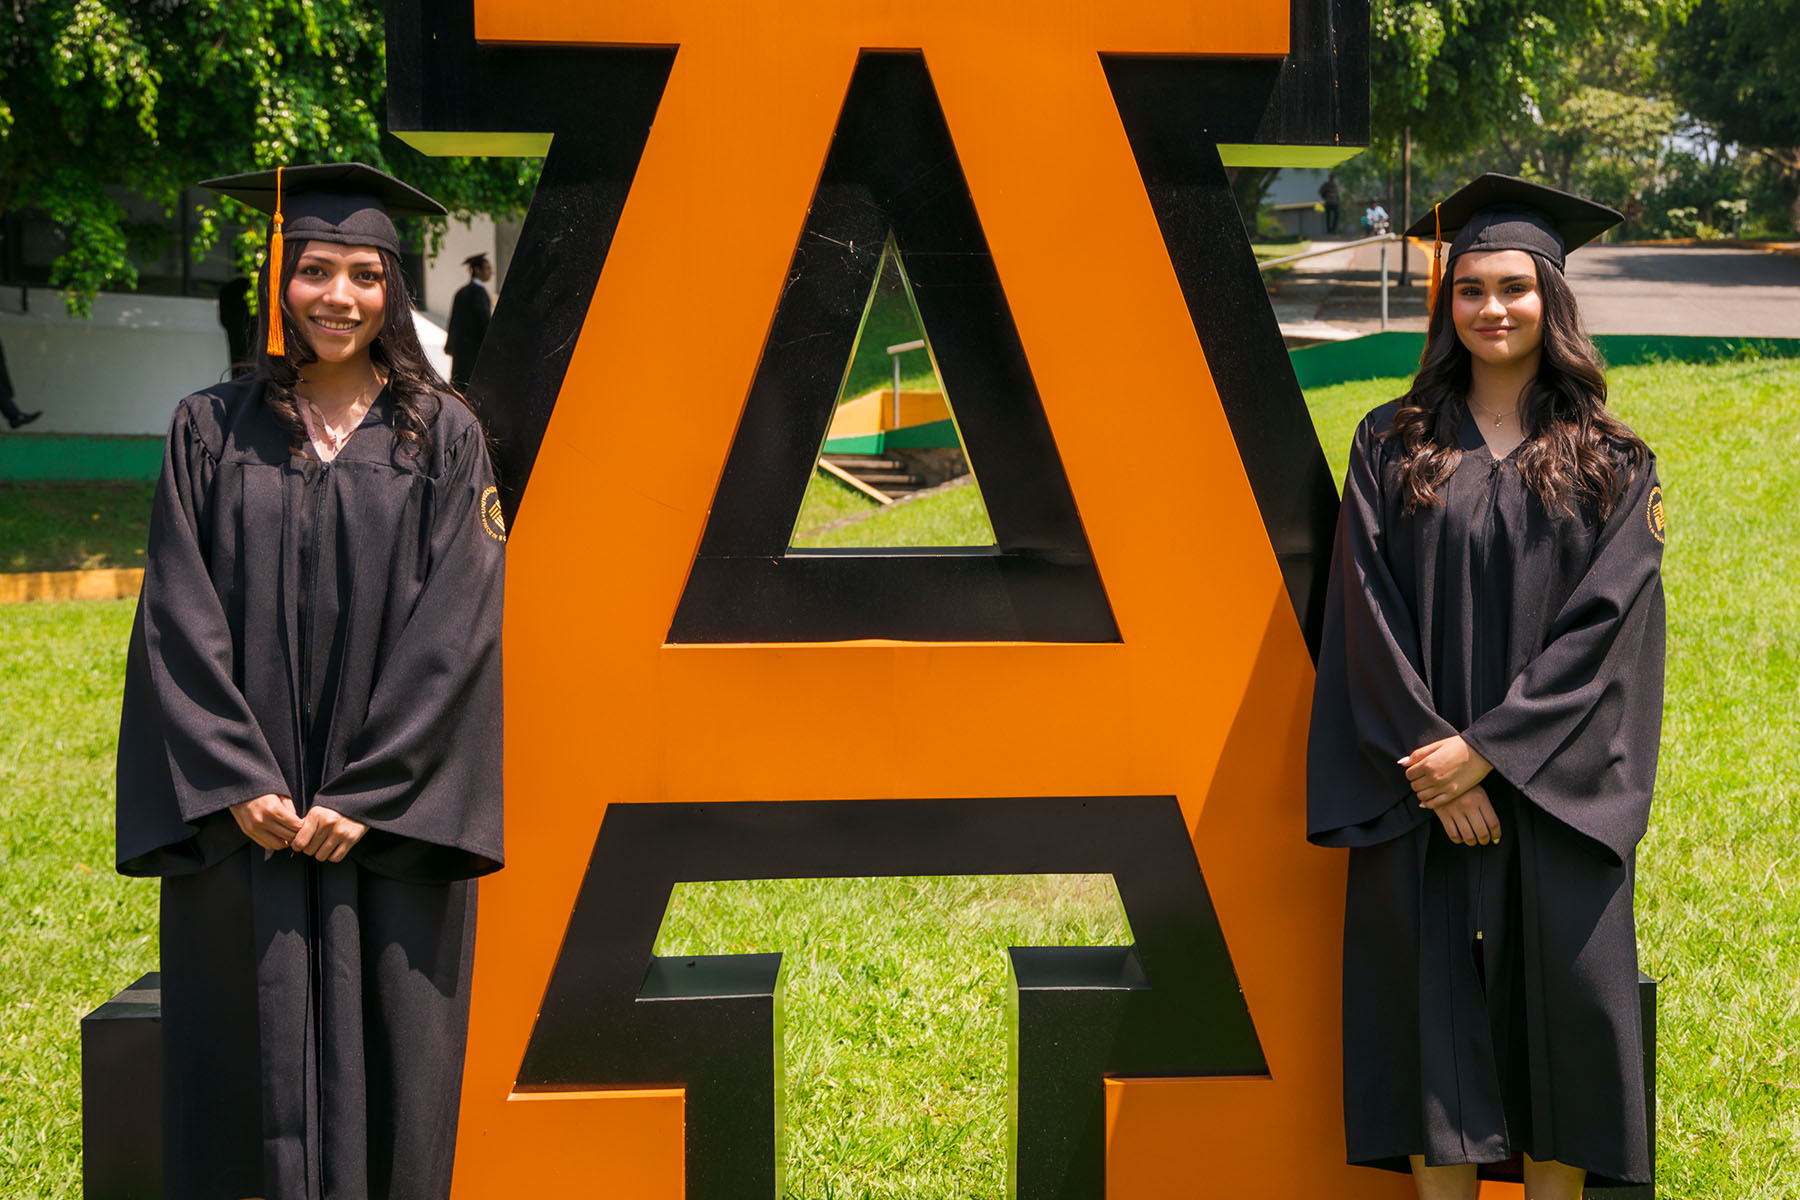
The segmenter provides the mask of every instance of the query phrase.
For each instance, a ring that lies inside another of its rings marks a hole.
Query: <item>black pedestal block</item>
[[[159,1200],[162,1196],[162,1102],[163,1082],[160,974],[151,971],[81,1020],[84,1196],[89,1200]]]

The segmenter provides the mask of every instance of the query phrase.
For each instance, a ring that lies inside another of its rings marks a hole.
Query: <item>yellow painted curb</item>
[[[141,589],[144,572],[141,568],[0,574],[0,603],[35,601],[104,600],[136,597]]]
[[[1623,246],[1648,246],[1686,248],[1698,247],[1707,248],[1723,248],[1753,250],[1790,256],[1800,256],[1800,241],[1723,238],[1717,239],[1682,238],[1665,239],[1635,239],[1631,241],[1612,244]]]

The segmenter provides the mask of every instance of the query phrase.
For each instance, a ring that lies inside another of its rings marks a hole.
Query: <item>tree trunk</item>
[[[1402,196],[1400,208],[1400,218],[1395,224],[1396,230],[1403,232],[1411,225],[1412,185],[1411,161],[1412,157],[1412,142],[1409,124],[1403,127],[1401,160],[1402,182]],[[1410,286],[1410,259],[1407,242],[1401,241],[1401,260],[1398,284],[1402,288]]]
[[[1256,237],[1258,219],[1263,202],[1280,168],[1228,167],[1227,174],[1240,215],[1253,241]]]
[[[1784,168],[1780,174],[1781,187],[1788,201],[1790,223],[1794,232],[1800,233],[1800,147],[1786,152],[1781,156],[1784,161]]]

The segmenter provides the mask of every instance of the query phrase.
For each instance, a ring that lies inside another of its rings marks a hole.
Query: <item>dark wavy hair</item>
[[[372,361],[388,373],[387,389],[394,408],[395,427],[400,449],[421,462],[431,450],[430,428],[443,395],[459,395],[437,372],[423,352],[414,324],[414,308],[397,255],[377,247],[383,269],[385,304],[383,323],[370,348]],[[317,360],[305,335],[285,308],[285,295],[308,241],[297,240],[285,243],[282,273],[277,293],[284,323],[285,354],[277,358],[268,352],[269,304],[264,304],[258,320],[255,345],[257,373],[267,380],[265,401],[288,434],[296,451],[306,444],[307,435],[294,390],[306,365]],[[260,295],[268,298],[266,261],[259,277]]]
[[[1515,454],[1521,476],[1548,511],[1574,514],[1577,505],[1591,506],[1604,521],[1648,456],[1647,446],[1606,408],[1607,387],[1600,355],[1581,325],[1576,301],[1560,269],[1540,254],[1528,252],[1535,263],[1542,304],[1542,351],[1537,375],[1522,396],[1521,425],[1525,440]],[[1441,504],[1437,491],[1460,463],[1459,435],[1472,378],[1472,355],[1454,330],[1452,271],[1446,271],[1428,322],[1426,349],[1410,390],[1403,396],[1388,436],[1400,446],[1400,477],[1406,492],[1405,512]]]

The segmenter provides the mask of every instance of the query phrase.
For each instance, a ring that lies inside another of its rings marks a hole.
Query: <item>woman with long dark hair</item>
[[[1344,972],[1345,1121],[1349,1162],[1412,1172],[1420,1197],[1473,1200],[1480,1177],[1523,1179],[1531,1200],[1577,1200],[1585,1183],[1645,1182],[1650,1176],[1632,896],[1634,847],[1646,828],[1660,735],[1664,624],[1660,569],[1665,520],[1652,454],[1606,407],[1606,378],[1563,274],[1564,256],[1620,219],[1611,209],[1509,177],[1488,174],[1446,201],[1410,233],[1453,237],[1444,280],[1433,299],[1422,366],[1406,395],[1369,413],[1355,432],[1333,560],[1309,741],[1309,838],[1349,849]]]
[[[195,1200],[447,1197],[467,1018],[476,878],[501,866],[500,624],[504,532],[480,422],[428,364],[415,333],[392,216],[444,212],[428,197],[362,164],[331,164],[215,180],[206,185],[274,214],[269,262],[263,274],[257,371],[188,397],[176,407],[153,511],[144,585],[129,651],[118,760],[118,866],[125,874],[162,876],[165,1194]]]

